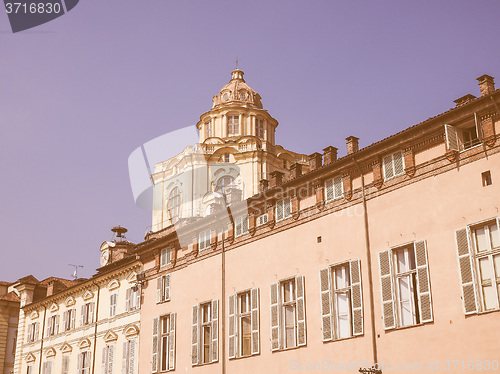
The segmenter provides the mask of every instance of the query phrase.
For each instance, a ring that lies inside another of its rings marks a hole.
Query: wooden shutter
[[[238,357],[237,338],[237,325],[238,327],[237,319],[238,321],[237,312],[237,296],[238,295],[234,294],[229,297],[229,309],[228,332],[229,337],[228,344],[228,355],[230,359]]]
[[[164,290],[163,297],[163,301],[170,301],[170,281],[171,283],[170,277],[171,279],[171,274],[168,274],[164,276],[165,289]]]
[[[157,373],[159,369],[158,370],[159,365],[158,361],[159,341],[159,330],[160,318],[154,318],[153,320],[152,337],[152,357],[151,361],[152,365],[151,369],[152,373]]]
[[[69,374],[69,357],[65,355],[62,358],[62,369],[61,374]]]
[[[243,225],[242,226],[242,221],[241,217],[238,217],[235,221],[235,236],[238,237],[242,235]]]
[[[102,374],[108,374],[107,367],[107,356],[108,346],[104,347],[103,346],[102,353],[101,365],[102,369]]]
[[[455,127],[447,124],[444,125],[445,129],[446,144],[448,150],[459,151],[459,142],[458,135],[457,131]]]
[[[394,175],[400,175],[404,173],[404,161],[403,154],[402,152],[398,152],[393,155],[393,157]]]
[[[89,323],[93,323],[94,311],[94,302],[91,302],[89,305],[89,318],[88,316]]]
[[[34,326],[34,336],[33,334],[34,338],[33,341],[34,341],[38,340],[39,334],[39,322],[36,322]]]
[[[61,316],[57,315],[56,315],[55,319],[54,334],[58,334],[59,324],[59,317]]]
[[[430,279],[428,265],[428,259],[426,245],[426,241],[419,241],[414,243],[417,272],[417,289],[419,304],[419,310],[420,318],[422,323],[433,321],[432,305],[430,287]]]
[[[243,234],[248,233],[249,229],[249,217],[247,216],[245,216],[243,220]]]
[[[130,311],[131,309],[131,297],[132,289],[130,288],[129,287],[126,291],[126,311]]]
[[[29,324],[28,326],[27,339],[28,342],[32,342],[33,340],[33,330],[34,326],[33,324]]]
[[[379,253],[379,264],[380,276],[381,290],[382,312],[384,323],[384,330],[392,329],[396,327],[395,311],[394,300],[392,272],[391,250],[387,250]]]
[[[156,291],[156,303],[159,303],[163,301],[162,298],[162,278],[161,276],[157,278]]]
[[[122,358],[122,374],[128,374],[128,354],[129,356],[128,347],[128,343],[127,341],[123,343]]]
[[[280,335],[281,331],[280,326],[280,302],[279,287],[279,283],[275,283],[270,285],[270,297],[271,319],[270,317],[271,325],[271,350],[276,351],[281,349],[281,342]]]
[[[358,259],[350,261],[351,297],[352,313],[352,328],[353,336],[363,335],[363,301],[362,294],[361,275],[360,262]]]
[[[476,131],[478,139],[482,141],[483,137],[483,135],[482,126],[478,120],[476,111],[474,114],[474,115]]]
[[[321,307],[322,329],[322,341],[329,341],[333,339],[333,335],[332,328],[333,325],[332,320],[332,311],[331,288],[331,268],[325,268],[320,270],[320,297]]]
[[[175,357],[176,325],[176,313],[171,313],[170,316],[170,323],[169,340],[168,345],[169,343],[168,352],[168,370],[174,370],[175,368]]]
[[[283,217],[286,218],[290,217],[291,213],[291,200],[292,199],[288,198],[284,200],[284,208]]]
[[[460,274],[460,278],[462,291],[462,298],[465,315],[476,313],[478,312],[478,304],[476,288],[474,280],[474,270],[472,260],[472,247],[469,242],[470,234],[470,230],[467,228],[463,228],[455,231]]]
[[[336,177],[334,180],[334,192],[335,198],[339,198],[339,197],[343,196],[343,186],[342,177]]]
[[[68,311],[64,311],[63,314],[63,331],[67,331],[68,321]]]
[[[136,343],[135,339],[133,339],[127,342],[129,347],[128,352],[128,373],[126,374],[134,374],[135,370],[135,349]]]
[[[252,329],[251,342],[252,347],[251,350],[251,354],[260,354],[260,330],[259,307],[259,288],[255,288],[250,291],[250,295],[251,303],[250,301],[251,309],[251,331]]]
[[[86,310],[86,304],[84,304],[83,306],[82,304],[81,311],[80,326],[84,326],[84,324],[86,319],[85,317],[87,308]]]
[[[135,300],[135,308],[133,309],[140,309],[141,307],[141,285],[137,286],[137,290],[134,292]]]
[[[383,159],[384,179],[389,179],[393,177],[394,177],[393,164],[392,159],[392,155],[390,156],[388,156]]]
[[[76,312],[76,308],[73,308],[71,314],[71,328],[74,329],[75,327]]]
[[[86,353],[82,353],[78,354],[77,370],[78,374],[81,374],[83,370],[83,355]]]
[[[326,201],[330,201],[334,199],[334,184],[333,179],[332,179],[325,181],[325,191]]]
[[[218,300],[212,300],[211,306],[212,312],[212,320],[211,324],[212,334],[211,359],[211,362],[217,362],[218,360]]]
[[[198,314],[198,306],[193,306],[192,311],[192,354],[191,352],[192,364],[193,366],[198,365],[199,361],[198,337],[199,333]]]
[[[109,345],[108,348],[108,370],[107,374],[113,374],[113,370],[114,352],[114,345]]]
[[[276,221],[280,221],[283,220],[283,200],[282,200],[276,203]]]
[[[295,280],[296,282],[296,297],[297,319],[297,346],[306,346],[306,334],[305,299],[304,276],[296,276]]]

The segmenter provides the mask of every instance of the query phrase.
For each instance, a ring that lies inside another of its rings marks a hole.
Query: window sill
[[[334,199],[325,200],[326,205],[328,203],[329,203],[340,200],[344,198],[344,195],[342,195],[342,196],[334,198]]]
[[[384,329],[385,333],[389,333],[393,331],[399,331],[419,327],[433,323],[433,321],[428,322],[422,323],[406,326],[399,326],[392,329],[385,330]]]
[[[397,178],[406,174],[405,173],[404,171],[403,173],[401,173],[392,177],[388,178],[386,178],[384,177],[383,181],[386,182]]]
[[[353,336],[343,338],[335,339],[334,339],[323,341],[323,343],[326,343],[337,342],[351,340],[360,337],[364,336],[364,334],[363,334],[359,335]]]
[[[295,350],[300,348],[307,347],[307,345],[302,345],[304,346],[298,346],[286,348],[284,348],[274,351],[271,352],[273,353],[282,352]]]
[[[251,357],[260,355],[260,351],[259,353],[256,353],[248,355],[242,356],[231,358],[229,359],[232,360],[238,360],[247,358],[251,358]]]

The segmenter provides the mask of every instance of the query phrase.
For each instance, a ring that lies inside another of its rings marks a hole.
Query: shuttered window
[[[305,297],[304,280],[304,276],[296,276],[296,277],[278,282],[271,285],[271,350],[274,351],[297,347],[306,345]]]
[[[28,329],[27,342],[33,342],[37,340],[38,340],[39,328],[39,322],[34,322],[28,325]]]
[[[141,301],[141,288],[138,286],[132,286],[126,290],[126,311],[134,311],[132,310],[140,309]]]
[[[107,345],[103,348],[102,352],[101,363],[101,370],[102,374],[113,374],[114,349],[114,345],[110,344],[112,345]]]
[[[235,224],[235,237],[239,237],[248,233],[249,227],[249,220],[247,215],[242,216],[236,217],[234,222]]]
[[[320,293],[323,341],[335,340],[363,334],[363,315],[360,264],[358,259],[347,262],[320,270]]]
[[[276,203],[276,222],[278,222],[288,218],[291,217],[291,201],[290,197],[285,199],[281,200]]]
[[[116,315],[117,297],[117,293],[112,293],[114,294],[110,294],[110,301],[109,316],[112,317]]]
[[[138,349],[135,338],[127,341],[123,343],[122,356],[122,374],[132,374],[136,373],[136,364],[135,364],[137,352],[136,354],[136,350]]]
[[[54,316],[50,316],[47,322],[46,332],[46,336],[49,337],[57,334],[58,333],[59,319],[59,315],[52,315]]]
[[[343,184],[342,177],[336,177],[325,182],[325,197],[327,202],[330,201],[343,197]]]
[[[64,312],[63,315],[63,325],[64,331],[67,331],[71,329],[75,328],[76,309],[72,308],[74,309],[69,309]]]
[[[160,371],[170,371],[175,369],[175,336],[176,314],[174,313],[173,313],[159,317],[154,320],[153,331],[152,372],[154,373],[158,372],[158,365]]]
[[[257,226],[260,226],[266,224],[268,221],[268,214],[266,213],[257,217]]]
[[[157,278],[157,285],[156,302],[159,303],[167,301],[170,301],[170,280],[171,276],[170,274],[166,274]]]
[[[81,312],[81,316],[80,325],[83,326],[93,323],[94,306],[94,302],[90,302],[83,305],[82,304]]]
[[[398,152],[384,158],[383,160],[383,164],[384,180],[388,180],[401,175],[404,174],[404,160],[402,152]]]
[[[61,374],[69,374],[69,369],[70,357],[66,355],[62,356],[62,361]]]
[[[200,232],[198,237],[198,241],[199,251],[202,251],[210,248],[211,236],[211,230],[205,230],[207,231]]]
[[[385,330],[399,327],[408,326],[429,322],[433,320],[427,250],[425,241],[418,241],[410,244],[384,251],[379,253],[379,263],[381,290],[382,308]]]
[[[194,306],[192,310],[192,365],[205,364],[218,361],[218,300],[211,300],[211,301]]]
[[[77,374],[90,374],[90,365],[91,353],[90,351],[86,351],[79,354],[78,357],[77,370]]]
[[[500,309],[500,219],[498,218],[488,222],[463,228],[456,231],[456,245],[457,245],[463,305],[465,314],[471,314],[483,311],[495,310]]]
[[[228,328],[229,334],[229,358],[243,357],[257,354],[260,352],[259,313],[259,289],[251,289],[251,290],[235,294],[229,297],[229,324]]]
[[[52,374],[53,365],[53,361],[47,361],[43,363],[42,372],[42,374]]]
[[[171,250],[170,248],[166,248],[160,251],[160,267],[163,267],[171,263]]]

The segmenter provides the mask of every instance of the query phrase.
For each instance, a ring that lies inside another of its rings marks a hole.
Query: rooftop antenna
[[[77,275],[78,268],[82,268],[85,266],[81,265],[69,264],[67,265],[75,267],[75,269],[73,273],[73,275],[72,275],[75,280],[78,279],[78,273]]]

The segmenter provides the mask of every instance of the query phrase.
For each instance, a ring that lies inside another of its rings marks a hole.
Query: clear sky
[[[333,144],[344,156],[346,136],[359,136],[361,148],[455,106],[452,101],[468,93],[480,96],[476,78],[485,73],[496,77],[500,88],[500,48],[498,44],[500,4],[499,0],[368,1],[310,0],[262,1],[80,0],[79,5],[66,15],[34,29],[12,35],[6,13],[0,10],[0,210],[0,280],[12,281],[31,273],[40,280],[50,276],[70,277],[73,270],[68,264],[84,265],[78,275],[89,278],[99,265],[100,243],[111,238],[110,227],[119,224],[129,229],[128,240],[142,241],[147,227],[151,225],[151,213],[135,207],[128,179],[127,158],[136,147],[167,132],[197,123],[201,114],[211,109],[211,99],[229,79],[237,57],[247,83],[261,95],[264,107],[278,120],[277,144],[307,155]]]

